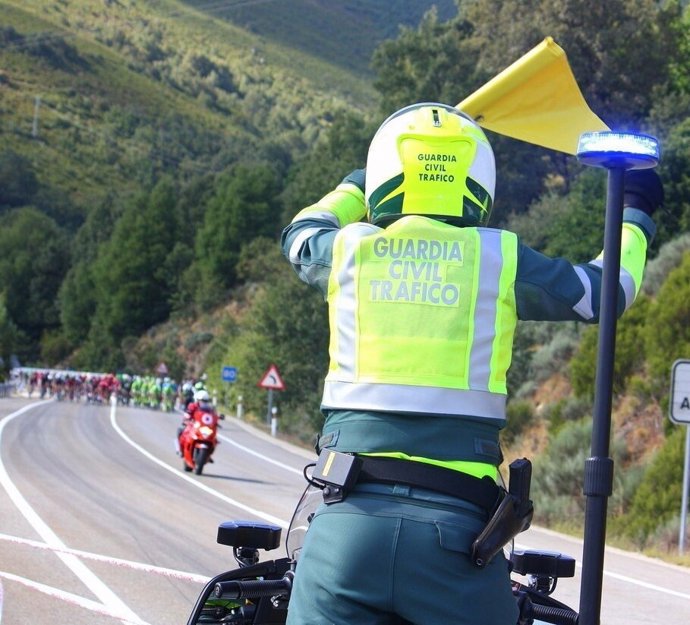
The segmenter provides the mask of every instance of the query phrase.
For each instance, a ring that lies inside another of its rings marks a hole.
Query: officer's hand
[[[365,185],[366,169],[355,169],[342,180],[341,184],[346,183],[353,184],[359,188],[363,193],[365,189]]]
[[[624,183],[624,206],[629,206],[640,209],[651,216],[663,203],[664,199],[664,192],[661,180],[655,169],[643,169],[641,170],[629,170],[625,172]]]

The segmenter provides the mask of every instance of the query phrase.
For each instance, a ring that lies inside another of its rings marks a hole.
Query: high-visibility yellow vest
[[[407,216],[382,229],[367,223],[355,223],[342,228],[335,237],[328,295],[331,332],[329,373],[326,378],[322,406],[326,409],[366,410],[474,416],[499,420],[505,417],[506,383],[517,316],[515,307],[514,286],[517,267],[517,236],[511,232],[487,228],[460,228],[420,216]]]

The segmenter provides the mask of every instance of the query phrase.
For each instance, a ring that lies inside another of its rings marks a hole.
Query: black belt
[[[401,484],[431,490],[462,499],[483,508],[487,513],[491,514],[499,502],[502,491],[493,479],[487,476],[480,478],[458,471],[423,462],[393,458],[372,457],[359,455],[362,464],[355,483],[370,483]]]

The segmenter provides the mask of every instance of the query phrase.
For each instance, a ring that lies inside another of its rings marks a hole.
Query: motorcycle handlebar
[[[276,580],[248,580],[244,581],[240,580],[219,582],[215,585],[213,593],[217,599],[254,599],[262,597],[269,597],[282,594],[289,594],[292,587],[293,573],[290,571],[285,574],[283,578]]]
[[[275,580],[258,579],[254,580],[238,580],[219,582],[214,586],[213,594],[218,599],[228,599],[232,600],[245,599],[254,599],[279,595],[289,595],[291,590],[294,576],[293,571],[288,571],[281,579]],[[532,603],[531,607],[532,617],[555,625],[578,625],[578,613],[570,609]]]

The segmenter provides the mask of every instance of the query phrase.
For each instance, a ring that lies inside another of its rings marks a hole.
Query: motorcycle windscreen
[[[309,484],[305,489],[296,507],[289,525],[286,541],[286,548],[288,557],[296,561],[299,556],[309,524],[318,506],[323,503],[323,494],[321,489]]]

